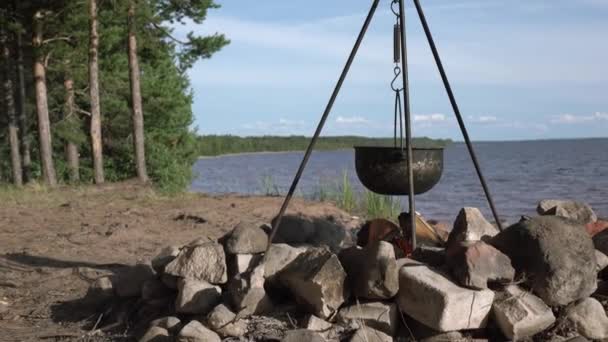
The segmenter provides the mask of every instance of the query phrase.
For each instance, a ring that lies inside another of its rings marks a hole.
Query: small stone
[[[354,296],[366,299],[389,299],[395,296],[399,288],[398,281],[398,271],[394,248],[391,243],[383,241],[372,241],[362,249],[358,247],[352,247],[344,250],[340,253],[339,258],[347,274],[347,280]]]
[[[227,270],[224,250],[221,244],[212,241],[200,242],[203,243],[185,247],[181,250],[178,256],[165,267],[165,273],[170,275],[197,280],[205,281],[215,285],[219,284],[223,284],[227,282]]]
[[[395,303],[375,302],[370,302],[368,303],[358,303],[340,309],[337,316],[338,322],[352,325],[358,328],[361,328],[365,326],[382,331],[383,332],[392,336],[396,333],[399,323],[399,309]]]
[[[585,298],[592,294],[597,287],[597,267],[593,243],[583,226],[565,218],[554,216],[540,216],[529,219],[525,219],[505,229],[489,241],[492,245],[510,258],[513,266],[518,274],[525,274],[529,286],[548,306],[563,306],[580,299]]]
[[[393,338],[383,332],[368,327],[364,327],[357,330],[350,340],[350,342],[393,342]]]
[[[168,264],[175,259],[178,255],[180,251],[179,247],[173,246],[167,246],[161,250],[157,256],[152,259],[151,264],[152,268],[159,274],[163,273],[166,266]]]
[[[333,324],[330,323],[314,315],[310,315],[303,321],[303,328],[312,331],[319,333],[323,336],[326,337],[328,333],[332,330]]]
[[[171,296],[174,292],[170,289],[165,286],[163,282],[158,278],[148,280],[143,284],[142,289],[142,299],[146,302],[164,298]]]
[[[263,258],[263,254],[231,254],[227,256],[228,272],[230,279],[237,275],[243,273],[260,263]]]
[[[247,325],[245,321],[241,320],[235,320],[236,314],[223,304],[220,304],[215,307],[207,317],[207,322],[210,328],[215,331],[223,337],[243,337],[247,332]]]
[[[154,320],[150,323],[150,327],[154,327],[154,326],[165,329],[171,333],[176,333],[180,330],[181,326],[181,322],[179,318],[172,316],[167,316],[169,317],[165,317]]]
[[[530,293],[526,292],[516,285],[511,285],[504,288],[503,292],[498,293],[492,307],[493,316],[495,321],[505,336],[511,340],[518,340],[533,336],[543,331],[554,323],[556,319],[551,309],[539,298]]]
[[[233,308],[237,310],[239,318],[255,314],[259,314],[270,311],[273,306],[271,300],[267,295],[264,286],[264,273],[265,265],[261,264],[246,272],[236,276],[228,283],[228,292]]]
[[[151,326],[148,330],[139,340],[139,342],[170,342],[173,340],[171,336],[167,330],[157,326]]]
[[[607,268],[608,266],[608,256],[598,250],[595,251],[596,256],[597,268],[598,272],[600,272]]]
[[[538,203],[537,211],[539,215],[551,215],[558,216],[573,220],[583,224],[585,224],[597,221],[597,216],[589,205],[585,203],[567,200],[543,200]]]
[[[178,295],[175,304],[177,313],[198,314],[206,314],[214,308],[221,300],[222,291],[220,287],[208,283],[204,281],[200,281],[189,279],[180,279],[178,282]]]
[[[261,224],[243,221],[238,224],[229,234],[226,238],[225,245],[226,253],[235,254],[253,254],[265,252],[268,242],[268,236],[264,230],[260,228]]]
[[[296,330],[292,330],[287,332],[285,336],[281,341],[284,342],[304,342],[302,341],[311,342],[324,342],[326,341],[319,333],[312,331],[304,329],[300,329]]]
[[[399,280],[400,288],[397,297],[397,302],[401,310],[419,322],[439,332],[485,328],[494,297],[494,292],[490,290],[477,291],[460,287],[454,283],[444,274],[416,261],[404,259],[399,263],[403,265],[399,272]]]
[[[0,300],[0,315],[1,315],[9,311],[10,303],[8,301],[4,300]]]
[[[461,209],[456,219],[452,230],[449,235],[447,244],[449,248],[454,245],[462,242],[473,241],[484,241],[498,234],[499,230],[484,218],[480,210],[476,208],[468,207]]]
[[[294,296],[297,302],[301,304],[312,313],[322,318],[328,318],[342,305],[348,296],[346,284],[346,274],[339,261],[338,257],[325,248],[313,248],[299,256],[282,271],[278,276],[280,281]]]
[[[265,268],[265,279],[272,279],[274,275],[281,271],[301,254],[307,251],[310,247],[294,247],[287,244],[272,244],[267,254]]]
[[[567,319],[574,326],[578,333],[587,338],[593,340],[603,340],[608,339],[608,318],[602,304],[594,298],[587,298],[577,303],[572,307],[568,309],[566,313]]]
[[[143,284],[147,281],[155,278],[154,272],[149,265],[139,264],[117,272],[119,273],[112,278],[112,283],[116,294],[120,297],[137,297],[141,296]]]
[[[94,281],[90,286],[87,293],[86,298],[95,301],[104,301],[113,298],[115,294],[111,278],[109,277],[101,277]]]
[[[450,271],[460,285],[468,288],[477,289],[488,289],[488,283],[508,283],[513,281],[515,275],[515,271],[511,264],[510,258],[492,246],[482,241],[475,242],[463,243],[460,248],[453,247],[450,251],[451,254],[447,256],[447,264]]]
[[[177,342],[221,342],[219,335],[207,328],[199,322],[194,320],[184,326],[177,337]]]

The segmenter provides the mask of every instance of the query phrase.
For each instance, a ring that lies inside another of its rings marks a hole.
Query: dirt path
[[[158,196],[151,189],[132,183],[121,183],[98,187],[68,188],[49,191],[30,189],[23,192],[0,193],[0,341],[28,341],[105,340],[86,337],[85,322],[94,322],[101,309],[82,306],[81,302],[91,281],[103,274],[139,262],[148,262],[162,247],[173,244],[183,244],[200,237],[217,238],[229,230],[242,219],[257,219],[269,222],[280,206],[281,198],[229,196],[214,197],[192,194],[169,197]],[[331,204],[295,200],[290,210],[336,216],[346,215]]]

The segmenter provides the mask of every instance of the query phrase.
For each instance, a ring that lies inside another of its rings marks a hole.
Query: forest
[[[300,136],[261,136],[243,137],[227,135],[207,135],[198,138],[198,146],[199,155],[204,156],[214,156],[233,153],[268,152],[301,151],[305,150],[310,142],[310,137]],[[320,137],[315,146],[315,150],[329,150],[350,149],[354,146],[394,146],[394,138],[376,138],[356,136],[327,136],[325,137]],[[448,139],[432,139],[424,137],[413,138],[413,147],[425,148],[444,147],[452,141]]]
[[[188,185],[191,175],[191,166],[198,153],[198,140],[193,128],[192,95],[187,72],[198,60],[209,58],[230,42],[221,33],[203,37],[191,31],[184,37],[175,37],[174,30],[178,25],[203,24],[209,10],[220,7],[210,0],[5,0],[0,3],[0,84],[0,183],[19,187],[30,182],[41,183],[51,188],[61,184],[95,183],[99,184],[137,177],[140,181],[153,183],[163,190],[178,191]]]

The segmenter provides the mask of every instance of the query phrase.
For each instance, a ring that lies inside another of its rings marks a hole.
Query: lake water
[[[478,157],[501,219],[514,222],[522,215],[534,215],[537,202],[542,199],[574,199],[589,203],[599,216],[608,217],[608,139],[588,139],[582,140],[527,141],[523,142],[486,142],[474,143]],[[248,154],[199,159],[193,168],[197,175],[191,186],[192,191],[219,194],[224,193],[265,194],[264,179],[271,179],[283,195],[287,191],[303,155],[302,151],[301,152]],[[417,210],[426,217],[440,220],[453,221],[461,207],[468,206],[479,207],[488,219],[492,217],[465,145],[461,143],[454,143],[445,150],[444,172],[441,180],[432,190],[416,197]],[[354,168],[354,150],[314,152],[299,184],[298,194],[308,196],[315,193],[321,184],[334,184],[342,178],[343,173],[347,172],[354,187],[360,191],[364,188],[357,179]],[[407,208],[407,201],[405,196],[403,209]]]

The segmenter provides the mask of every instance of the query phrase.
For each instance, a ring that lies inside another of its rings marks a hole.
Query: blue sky
[[[608,0],[422,0],[423,6],[471,136],[477,140],[509,140],[608,136]],[[200,33],[224,32],[233,42],[210,59],[198,62],[189,73],[194,93],[195,124],[201,134],[271,135],[312,134],[369,8],[372,0],[242,1],[217,0],[223,8],[211,12],[202,26],[190,25],[175,28],[177,36],[193,29]],[[389,9],[390,0],[382,0],[380,8],[324,130],[324,135],[343,135],[390,136],[392,132],[392,112],[394,95],[389,86],[392,75],[392,26],[395,20]],[[411,97],[415,136],[461,139],[453,114],[413,7],[408,0],[407,13]]]

